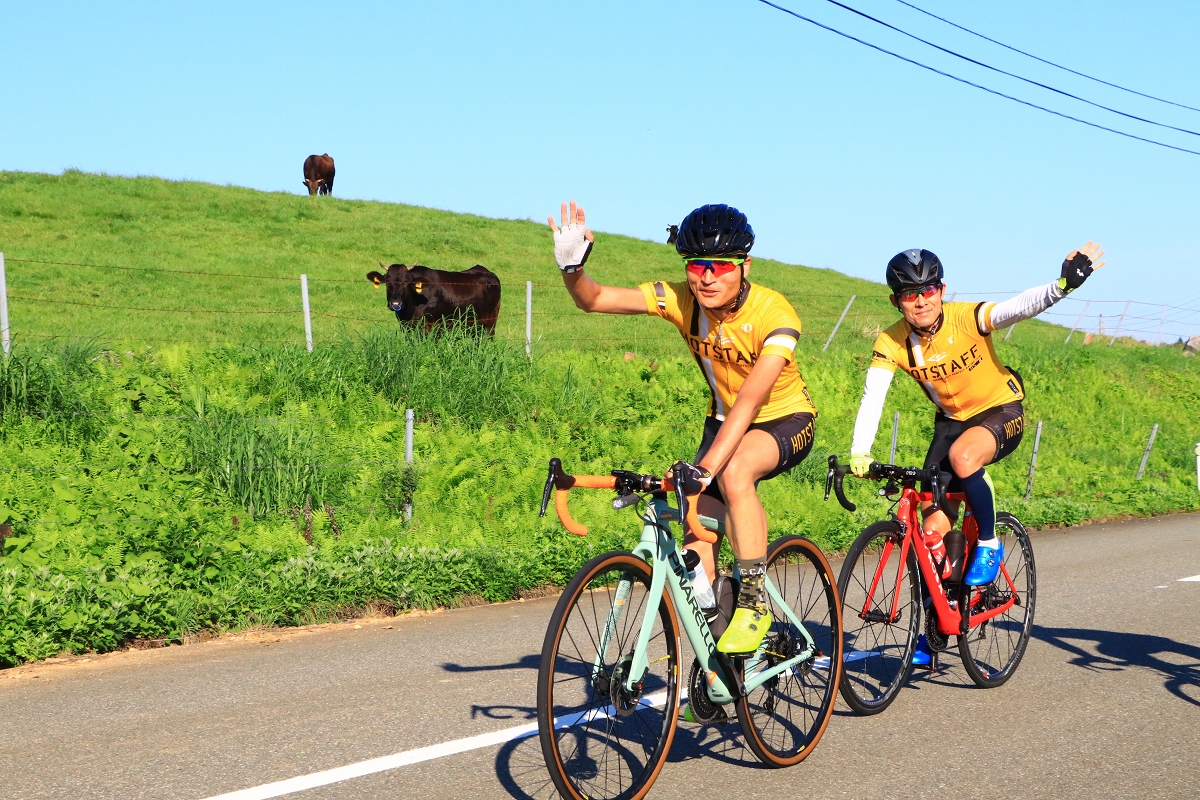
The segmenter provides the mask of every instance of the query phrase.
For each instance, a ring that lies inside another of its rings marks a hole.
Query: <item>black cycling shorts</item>
[[[748,430],[764,430],[775,439],[779,449],[779,460],[777,466],[760,480],[767,480],[786,472],[801,462],[812,450],[815,432],[815,417],[810,412],[801,412],[789,416],[750,425]],[[713,417],[706,417],[702,440],[693,462],[698,464],[710,448],[723,422]],[[719,489],[718,482],[714,479],[702,493],[725,503],[724,498]]]
[[[997,448],[995,456],[990,463],[995,463],[1009,455],[1017,449],[1023,437],[1024,425],[1022,403],[1015,401],[988,409],[963,421],[955,421],[939,411],[935,416],[934,435],[924,463],[924,469],[929,470],[936,468],[953,476],[946,491],[961,491],[961,486],[950,465],[949,454],[952,444],[967,430],[981,425],[993,434]],[[931,491],[930,487],[923,484],[922,491]]]

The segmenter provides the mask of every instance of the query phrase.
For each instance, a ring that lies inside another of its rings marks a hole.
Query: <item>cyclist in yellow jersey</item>
[[[741,581],[736,608],[727,628],[719,634],[718,649],[730,653],[755,651],[772,623],[763,593],[768,523],[755,484],[791,469],[812,450],[816,412],[793,356],[802,324],[783,295],[748,281],[754,233],[744,214],[726,205],[706,205],[691,212],[679,226],[676,248],[684,260],[686,281],[654,281],[632,289],[600,285],[582,270],[594,241],[581,206],[562,203],[560,229],[552,215],[548,221],[554,233],[556,259],[575,304],[584,311],[618,314],[647,314],[664,318],[677,326],[705,377],[712,395],[701,444],[692,464],[684,464],[693,492],[703,487],[699,513],[724,519]],[[716,578],[718,544],[704,544],[689,535],[684,546],[698,555],[711,581]]]
[[[1023,409],[1024,387],[1017,372],[1000,364],[990,333],[1038,315],[1081,285],[1092,272],[1104,265],[1100,248],[1089,241],[1082,249],[1071,252],[1064,261],[1058,281],[1029,290],[1001,303],[944,303],[943,267],[936,255],[927,250],[909,250],[898,254],[887,264],[886,279],[892,291],[891,301],[904,317],[877,336],[851,443],[851,470],[860,477],[866,474],[872,459],[870,454],[890,382],[898,367],[914,378],[937,408],[933,438],[923,467],[952,473],[951,490],[965,493],[978,525],[979,537],[972,561],[963,578],[968,585],[985,585],[995,581],[1004,552],[994,533],[995,511],[994,489],[984,467],[1014,452],[1024,433]],[[926,503],[923,528],[935,541],[953,525],[944,511],[932,511]],[[928,665],[930,658],[922,635],[913,662]],[[944,558],[945,545],[934,545],[934,558]],[[949,576],[955,565],[943,561],[943,576]]]

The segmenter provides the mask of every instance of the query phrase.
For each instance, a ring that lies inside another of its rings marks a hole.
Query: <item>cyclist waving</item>
[[[703,488],[699,513],[724,519],[741,580],[737,609],[717,644],[721,652],[736,653],[756,650],[772,622],[763,594],[768,523],[755,484],[790,470],[807,456],[813,444],[815,409],[793,358],[801,323],[789,302],[777,292],[748,282],[754,233],[744,214],[727,205],[706,205],[692,211],[679,226],[676,247],[686,266],[685,281],[653,281],[631,289],[600,285],[582,270],[594,243],[582,206],[562,203],[561,230],[552,215],[548,220],[554,235],[556,261],[576,305],[584,311],[617,314],[647,314],[671,321],[680,331],[710,387],[711,399],[702,440],[692,465],[684,465],[692,481]],[[711,580],[715,578],[719,543],[707,545],[689,536],[684,545],[698,554]]]
[[[979,538],[972,562],[963,579],[970,586],[986,585],[996,579],[1004,551],[994,533],[995,513],[994,487],[984,468],[1014,452],[1023,436],[1023,384],[1016,371],[999,364],[990,333],[1034,317],[1061,300],[1104,264],[1100,247],[1091,242],[1066,256],[1058,281],[1030,289],[1002,303],[944,303],[943,265],[935,254],[927,250],[910,249],[894,256],[886,268],[886,280],[892,291],[891,301],[904,317],[878,336],[853,432],[850,469],[862,478],[872,461],[870,454],[889,385],[898,366],[916,379],[937,408],[933,438],[923,467],[953,473],[951,491],[963,491],[978,524]],[[930,512],[926,503],[923,530],[929,534],[945,534],[953,525],[943,511]],[[927,657],[920,647],[913,661],[928,664]],[[948,576],[954,566],[946,562],[942,572]]]

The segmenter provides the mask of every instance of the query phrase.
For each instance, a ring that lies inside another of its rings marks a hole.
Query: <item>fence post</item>
[[[1160,426],[1156,422],[1153,426],[1149,440],[1147,444],[1136,476],[1136,480],[1141,480],[1154,442]]]
[[[1109,346],[1112,346],[1116,339],[1124,319],[1131,303],[1131,301],[1127,300],[1112,337]]]
[[[1064,343],[1068,343],[1083,317],[1090,307],[1090,298],[1085,304],[1084,308],[1075,322]]]
[[[307,274],[301,274],[300,277],[306,342],[308,352],[313,352],[313,342],[308,287],[307,278]]]
[[[1037,457],[1040,444],[1040,439],[1042,432],[1043,422],[1039,421],[1036,429],[1035,438],[1029,471],[1025,496],[1025,500],[1030,500],[1034,478]]]
[[[1163,328],[1165,320],[1165,315],[1167,311],[1168,307],[1166,304],[1164,304],[1162,314],[1160,318],[1160,324],[1156,341],[1156,345],[1161,345]]]
[[[405,456],[406,470],[412,469],[413,461],[413,443],[414,413],[413,409],[406,409],[405,416]],[[410,522],[412,515],[412,505],[411,498],[406,498],[404,509],[405,520]]]
[[[898,431],[900,419],[900,412],[896,411],[894,414],[889,463],[893,465],[896,463],[896,455],[898,436]]]
[[[1197,443],[1195,451],[1197,458],[1197,487],[1200,491],[1200,443]]]
[[[0,251],[0,338],[5,358],[9,356],[11,346],[7,294],[6,274],[4,258],[4,254]]]
[[[852,295],[850,299],[830,334],[823,348],[823,352],[827,350],[849,310],[856,298],[856,295]]]
[[[525,321],[526,349],[527,356],[531,356],[532,328],[532,293],[533,285],[532,281],[526,281],[526,317]]]
[[[1015,328],[1016,323],[1009,326],[1005,336],[1003,340],[1007,341]]]

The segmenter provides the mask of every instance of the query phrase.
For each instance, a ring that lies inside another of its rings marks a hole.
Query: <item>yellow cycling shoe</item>
[[[739,606],[735,611],[726,630],[717,643],[717,650],[724,653],[746,653],[755,651],[760,645],[772,623],[772,616],[766,606],[761,604],[752,608]]]

